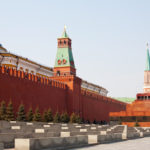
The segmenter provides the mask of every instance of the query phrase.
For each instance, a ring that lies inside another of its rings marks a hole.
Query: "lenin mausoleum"
[[[98,85],[93,84],[82,79],[77,76],[76,73],[75,63],[73,57],[71,44],[71,40],[68,36],[65,28],[61,37],[56,40],[58,41],[56,58],[54,68],[47,67],[28,59],[9,52],[0,44],[0,101],[4,100],[7,104],[11,100],[13,104],[14,110],[17,111],[17,109],[20,104],[24,104],[26,111],[31,107],[34,109],[38,107],[42,113],[46,109],[51,108],[54,114],[57,111],[61,113],[66,111],[70,114],[74,112],[75,113],[85,120],[89,120],[90,122],[97,121],[104,121],[109,122],[109,112],[116,112],[125,111],[126,107],[126,103],[121,102],[107,96],[108,91],[104,88]],[[150,96],[150,94],[138,94],[137,96],[138,100],[134,102],[131,106],[127,106],[127,109],[134,109],[134,105],[139,105],[141,111],[143,105],[146,105],[144,108],[148,111],[150,107],[146,107],[149,102],[147,100]],[[145,86],[147,86],[147,82],[149,82],[150,71],[146,69],[145,74]],[[136,114],[149,114],[150,117],[150,112],[144,111]],[[150,90],[150,85],[149,88],[144,90]],[[121,112],[122,114],[127,112]]]
[[[146,67],[144,73],[144,89],[143,87],[144,92],[143,93],[139,93],[136,95],[136,99],[132,104],[128,104],[126,105],[126,109],[125,111],[117,112],[110,112],[110,120],[116,122],[114,121],[118,121],[120,122],[124,125],[127,125],[131,127],[136,125],[144,127],[150,127],[150,58],[148,44],[147,45],[147,50]]]

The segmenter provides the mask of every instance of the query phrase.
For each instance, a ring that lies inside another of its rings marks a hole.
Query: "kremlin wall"
[[[70,114],[73,112],[80,115],[80,117],[86,120],[93,122],[94,120],[99,121],[105,121],[109,122],[109,112],[115,112],[124,111],[126,107],[126,103],[118,101],[114,99],[107,96],[108,91],[104,88],[98,85],[93,84],[84,80],[83,80],[76,75],[76,70],[72,52],[71,41],[66,32],[64,29],[63,35],[58,39],[58,46],[54,68],[52,68],[41,65],[26,58],[10,53],[4,48],[0,44],[0,101],[5,100],[7,103],[11,100],[13,103],[15,112],[20,104],[24,104],[27,112],[31,106],[34,110],[38,107],[42,113],[45,109],[51,108],[54,114],[57,110],[61,113],[66,111]]]

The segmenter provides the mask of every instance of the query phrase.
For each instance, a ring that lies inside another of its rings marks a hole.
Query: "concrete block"
[[[45,130],[43,129],[35,129],[35,133],[45,133]]]
[[[81,126],[76,126],[76,128],[81,128]]]
[[[78,123],[73,123],[73,125],[78,125]]]
[[[127,133],[123,133],[122,135],[122,139],[125,140],[127,139]]]
[[[84,126],[88,127],[91,126],[87,124]]]
[[[16,121],[10,121],[10,123],[16,123]]]
[[[120,133],[115,133],[114,136],[113,141],[121,141],[122,139],[122,134]]]
[[[100,135],[106,135],[108,133],[105,131],[100,131]]]
[[[15,150],[30,150],[30,139],[15,139]]]
[[[27,122],[26,125],[33,125],[33,123]]]
[[[143,137],[143,132],[140,132],[140,137]]]
[[[47,124],[54,125],[52,124],[55,124],[51,122]]]
[[[91,130],[96,130],[96,127],[91,127]]]
[[[67,126],[67,124],[62,124],[62,126]]]
[[[15,139],[15,150],[34,150],[51,149],[66,149],[71,147],[71,148],[75,147],[84,146],[88,145],[88,136],[77,136],[73,137],[63,137],[47,138],[39,138],[23,139]]]
[[[96,124],[92,124],[92,126],[96,126]]]
[[[11,126],[11,130],[12,129],[20,130],[20,126]]]
[[[60,137],[70,137],[70,132],[61,132],[60,135]]]
[[[0,150],[4,150],[4,144],[2,143],[0,143]]]
[[[98,136],[96,135],[88,135],[88,144],[97,144],[98,142]]]
[[[51,126],[49,125],[43,125],[44,128],[49,128]]]
[[[70,128],[66,127],[61,127],[62,130],[68,130]]]
[[[132,132],[133,133],[129,133],[125,136],[127,136],[126,139],[134,139],[134,133]],[[138,134],[138,133],[137,132],[137,134]]]
[[[80,132],[87,132],[87,129],[80,129]]]
[[[102,128],[102,126],[98,126],[98,128]]]
[[[127,125],[124,125],[124,127],[122,135],[122,139],[125,140],[127,139]]]
[[[107,129],[107,131],[111,131],[111,129]]]
[[[98,143],[102,143],[101,144],[106,142],[106,135],[98,135]]]

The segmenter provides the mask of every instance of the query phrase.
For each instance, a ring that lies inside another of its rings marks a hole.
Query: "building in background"
[[[53,74],[53,68],[48,67],[37,63],[31,60],[30,60],[27,58],[20,56],[17,55],[9,52],[1,45],[0,46],[0,66],[4,66],[10,68],[11,68],[29,73],[40,76],[47,77],[52,76]]]
[[[126,107],[126,111],[116,112],[110,112],[110,120],[113,122],[118,122],[118,121],[122,123],[123,124],[130,126],[135,126],[137,125],[145,127],[150,126],[150,60],[148,44],[147,43],[147,48],[146,63],[146,67],[144,73],[144,84],[143,93],[138,93],[136,96],[136,100],[131,103],[133,104],[127,104]]]

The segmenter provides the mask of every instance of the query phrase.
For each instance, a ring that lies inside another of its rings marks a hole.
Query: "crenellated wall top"
[[[128,105],[126,103],[118,101],[112,98],[104,96],[101,95],[90,91],[84,90],[86,89],[81,89],[81,93],[84,97],[85,96],[91,97],[95,99],[104,101],[105,102],[112,103],[124,106]]]
[[[5,74],[9,76],[11,76],[22,79],[31,81],[32,82],[39,83],[45,85],[52,86],[50,87],[55,87],[63,89],[66,89],[67,87],[67,85],[66,84],[59,81],[53,80],[47,77],[41,77],[36,75],[30,74],[32,73],[27,73],[23,71],[18,70],[11,68],[6,67],[4,66],[0,66],[0,74]]]

